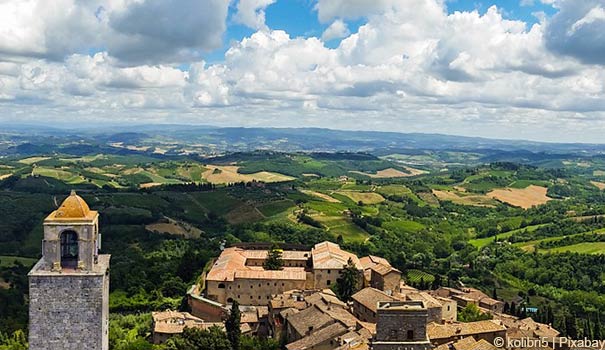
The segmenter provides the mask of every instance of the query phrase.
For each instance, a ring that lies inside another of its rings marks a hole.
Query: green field
[[[478,248],[482,248],[493,242],[496,236],[499,241],[510,237],[514,234],[527,230],[528,232],[532,232],[541,227],[546,225],[544,224],[538,224],[540,225],[527,226],[523,228],[517,229],[510,231],[498,234],[495,236],[475,239],[470,240],[469,243]],[[528,243],[527,241],[523,244]]]
[[[431,283],[435,280],[434,276],[428,273],[419,270],[413,269],[411,269],[407,271],[407,282],[412,283],[419,283],[423,281],[427,283]]]
[[[605,242],[583,242],[585,243],[580,243],[572,245],[554,248],[546,250],[540,250],[540,252],[547,253],[545,252],[552,253],[563,253],[568,252],[584,254],[605,254]]]
[[[0,267],[9,267],[14,265],[15,261],[19,262],[25,266],[33,266],[37,261],[37,259],[23,257],[13,256],[8,256],[0,255]]]

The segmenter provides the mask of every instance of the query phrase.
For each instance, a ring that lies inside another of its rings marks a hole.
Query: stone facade
[[[392,302],[378,302],[377,317],[376,334],[372,342],[372,350],[398,350],[402,349],[413,350],[427,350],[432,348],[427,335],[427,324],[428,312],[422,301],[396,301]]]
[[[44,238],[42,244],[43,256],[28,274],[30,302],[29,311],[29,350],[108,350],[109,312],[109,255],[99,255],[100,239],[98,232],[98,212],[90,210],[82,198],[73,193],[57,209],[44,220]]]
[[[109,282],[108,268],[100,269],[98,273],[75,273],[63,274],[35,270],[40,264],[39,262],[29,276],[30,305],[29,314],[29,350],[108,350]],[[108,265],[110,256],[102,255],[98,258]]]

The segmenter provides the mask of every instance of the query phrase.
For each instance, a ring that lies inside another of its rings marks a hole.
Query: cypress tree
[[[241,328],[240,329],[241,316],[239,308],[239,303],[235,300],[234,300],[231,307],[231,311],[228,319],[226,320],[225,325],[227,336],[233,350],[239,350],[240,346]]]

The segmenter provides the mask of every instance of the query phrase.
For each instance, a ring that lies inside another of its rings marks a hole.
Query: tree
[[[0,350],[26,350],[28,347],[26,337],[23,331],[17,330],[10,336],[0,333]]]
[[[352,259],[350,257],[346,264],[340,272],[340,277],[336,280],[335,291],[339,298],[346,302],[351,300],[351,296],[356,293],[359,289],[359,272]]]
[[[282,256],[283,250],[276,245],[274,244],[268,253],[268,255],[267,259],[264,264],[264,269],[267,270],[281,270],[283,267],[283,261]]]
[[[231,345],[225,333],[219,327],[212,327],[207,330],[202,330],[195,328],[185,328],[183,334],[181,335],[170,338],[166,343],[166,350],[197,350],[201,349],[208,350],[231,350]]]
[[[482,313],[480,309],[474,304],[469,304],[458,313],[458,321],[463,322],[472,322],[484,320],[489,320],[493,318],[491,314],[487,313]]]
[[[231,311],[228,319],[226,320],[225,325],[227,336],[233,350],[239,350],[240,346],[241,328],[240,329],[241,316],[239,308],[239,303],[235,300],[234,300],[231,307]]]

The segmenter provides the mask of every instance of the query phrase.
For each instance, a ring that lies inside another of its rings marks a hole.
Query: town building
[[[367,287],[352,295],[353,307],[353,314],[360,320],[365,322],[376,323],[377,321],[377,308],[378,302],[385,301],[398,301],[398,299],[389,295],[382,291],[371,287]]]
[[[497,337],[504,339],[506,339],[506,335],[507,329],[500,320],[486,320],[481,321],[462,323],[451,323],[445,324],[429,323],[427,327],[428,336],[432,344],[436,346],[455,341],[471,336],[477,341],[482,339],[492,344]]]
[[[42,244],[42,258],[37,262],[28,275],[29,279],[29,350],[108,350],[109,314],[109,255],[99,255],[101,240],[98,224],[98,212],[90,210],[86,202],[73,191],[57,210],[53,211],[43,222],[44,236]]]
[[[319,289],[330,288],[340,276],[340,272],[350,259],[359,271],[359,278],[361,284],[363,268],[358,259],[354,254],[344,251],[336,244],[329,242],[317,243],[311,250],[283,250],[282,257],[284,264],[283,269],[273,271],[265,270],[263,266],[269,251],[266,245],[260,250],[260,245],[243,248],[235,246],[225,249],[218,258],[205,278],[206,284],[205,298],[223,305],[229,304],[236,300],[243,305],[262,305],[266,306],[273,296],[290,290],[301,289]],[[195,303],[200,298],[190,298],[190,303]],[[206,320],[205,315],[199,315]]]
[[[401,280],[401,271],[391,266],[391,264],[385,258],[370,255],[370,256],[360,258],[360,262],[363,267],[366,286],[370,286],[377,289],[390,293],[398,291]]]
[[[463,308],[470,304],[474,304],[485,311],[492,313],[502,313],[504,308],[504,304],[503,302],[490,297],[478,289],[472,288],[465,288],[459,289],[446,287],[442,287],[430,293],[442,297],[451,298],[457,302],[458,307]]]
[[[377,306],[377,318],[376,333],[372,341],[371,346],[373,350],[398,350],[402,349],[413,350],[427,350],[432,348],[427,333],[427,325],[428,311],[422,301],[387,301],[385,302],[379,302]]]
[[[224,324],[222,322],[214,323],[209,323],[186,312],[168,311],[156,312],[152,312],[152,340],[154,344],[159,344],[163,343],[171,337],[175,335],[182,334],[185,328],[207,329],[214,326],[215,327],[224,328]]]

